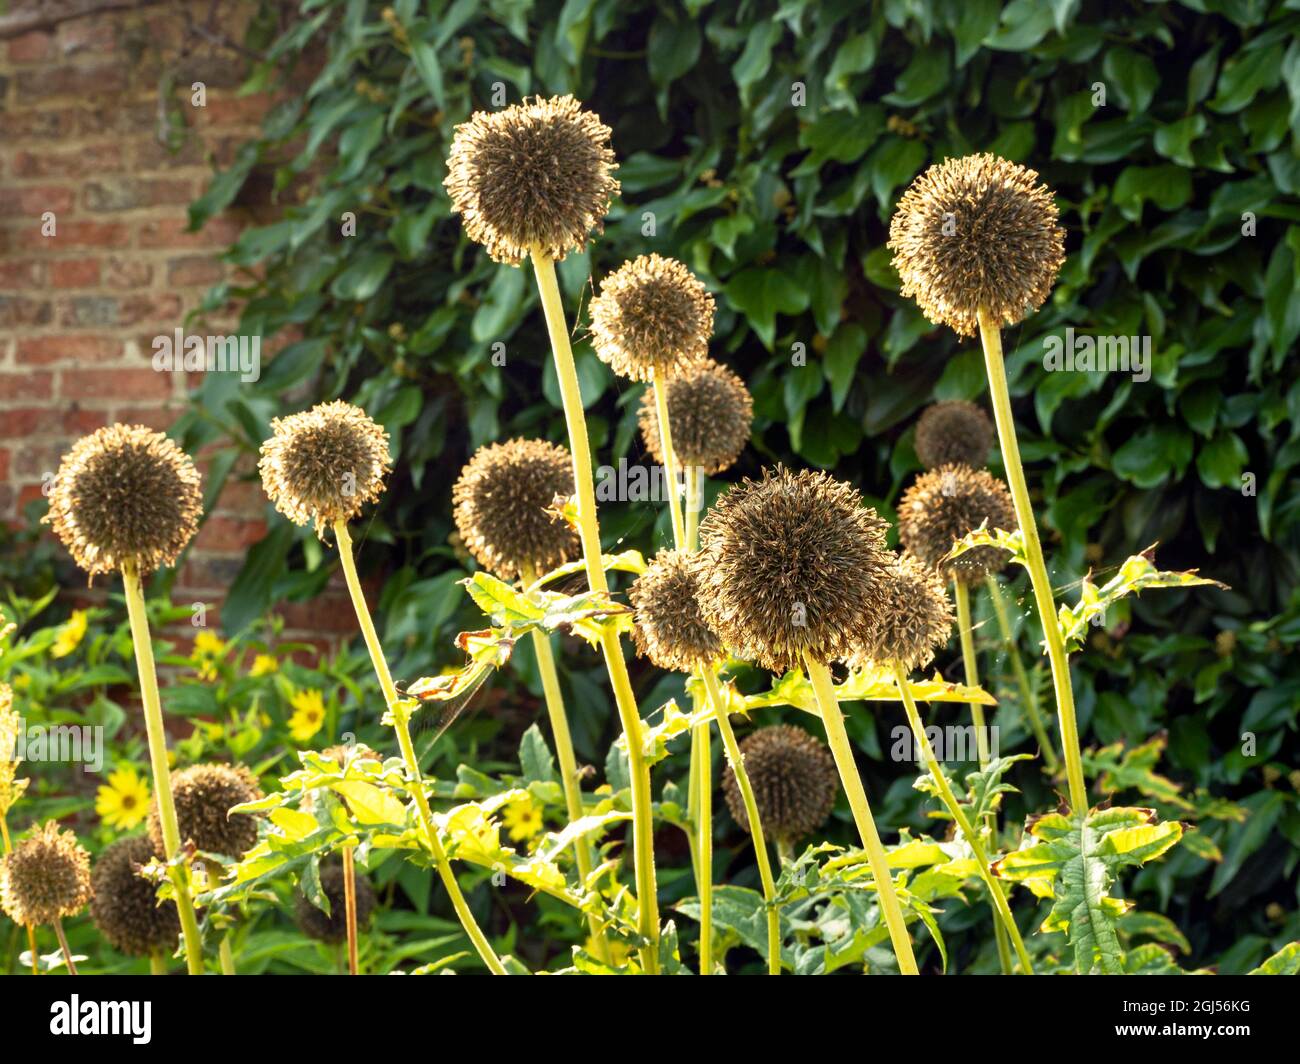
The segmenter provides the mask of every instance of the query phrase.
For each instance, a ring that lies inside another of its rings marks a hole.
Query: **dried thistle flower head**
[[[500,111],[475,113],[456,128],[448,160],[448,173],[444,183],[450,197],[452,212],[462,214],[467,235],[486,248],[491,259],[517,266],[537,247],[557,261],[571,251],[581,251],[592,233],[600,234],[612,198],[619,190],[610,138],[611,132],[593,112],[585,111],[574,97],[567,95],[549,98],[535,97]]]
[[[0,682],[0,818],[4,818],[26,789],[29,781],[25,779],[20,780],[16,778],[20,761],[17,755],[17,738],[23,727],[22,718],[13,707],[12,688],[7,684]]]
[[[195,534],[202,509],[201,479],[193,462],[169,437],[142,426],[114,424],[79,439],[63,458],[53,483],[48,514],[44,518],[81,568],[93,577],[133,563],[143,575],[174,562]]]
[[[257,843],[257,819],[249,814],[229,814],[231,807],[263,798],[264,794],[256,779],[245,766],[210,763],[190,766],[172,773],[171,786],[181,842],[192,841],[198,850],[239,859]],[[165,852],[156,795],[151,805],[148,821],[149,837],[157,853]]]
[[[707,357],[708,342],[712,332],[715,304],[712,296],[683,263],[651,253],[625,263],[602,282],[599,295],[591,302],[590,313],[593,344],[597,355],[621,376],[642,381],[662,379],[684,371]]]
[[[301,890],[297,892],[295,900],[295,917],[300,929],[310,938],[329,944],[337,944],[346,940],[347,934],[344,871],[340,860],[328,859],[319,865],[319,878],[321,889],[329,903],[330,911],[328,915],[309,900]],[[355,876],[356,922],[359,931],[369,922],[376,900],[375,892],[366,877],[358,872]]]
[[[752,398],[743,381],[731,370],[711,359],[707,358],[666,379],[668,406],[674,452],[679,465],[695,467],[710,475],[723,471],[733,465],[749,440],[753,414]],[[663,462],[655,393],[656,385],[652,384],[643,395],[639,416],[640,429],[647,449],[658,463]]]
[[[923,563],[932,567],[939,566],[944,577],[971,584],[1005,567],[1009,559],[1006,552],[994,547],[976,547],[943,564],[938,565],[959,539],[986,524],[988,528],[1014,532],[1018,527],[1013,501],[1005,484],[986,470],[953,464],[920,475],[903,496],[898,506],[898,527],[901,543]]]
[[[677,551],[660,551],[629,589],[629,600],[635,610],[633,636],[638,652],[647,657],[660,669],[691,673],[698,667],[710,665],[723,655],[723,646],[704,621],[697,597],[697,582],[687,554]]]
[[[518,438],[480,448],[463,469],[453,489],[453,516],[461,539],[481,566],[503,579],[515,579],[525,571],[542,574],[576,557],[580,547],[578,532],[550,509],[556,497],[574,494],[572,457],[565,447],[545,441]]]
[[[745,767],[750,779],[764,832],[768,837],[790,843],[821,828],[833,809],[838,787],[838,776],[834,760],[826,745],[802,729],[789,725],[775,725],[756,730],[740,744]],[[748,818],[734,773],[724,772],[724,794],[733,818],[748,832]]]
[[[954,619],[951,601],[947,598],[945,586],[936,569],[905,553],[898,557],[882,579],[883,602],[875,615],[869,638],[845,659],[851,668],[860,668],[870,663],[887,666],[897,659],[908,673],[931,662],[935,650],[947,642]]]
[[[0,863],[0,907],[15,923],[27,925],[51,924],[57,919],[76,915],[91,898],[89,853],[79,844],[73,832],[60,830],[56,821],[49,821],[16,846]]]
[[[954,400],[935,403],[925,409],[918,420],[915,433],[915,450],[923,466],[928,469],[957,464],[980,468],[987,464],[988,455],[996,436],[994,424],[979,406],[968,401]]]
[[[709,512],[700,526],[700,552],[691,559],[699,585],[699,603],[706,621],[728,649],[778,673],[800,665],[805,650],[820,661],[838,660],[865,637],[879,600],[877,577],[892,559],[885,545],[886,522],[865,504],[856,489],[821,472],[778,470],[729,490]]]
[[[347,521],[358,515],[366,503],[376,500],[384,489],[383,479],[390,470],[388,433],[359,407],[337,399],[287,417],[272,419],[273,436],[262,444],[259,470],[265,491],[279,512],[299,526],[314,522],[317,534],[323,537],[325,529],[338,521]]]
[[[105,850],[95,862],[91,874],[93,896],[90,903],[91,916],[98,929],[114,949],[128,955],[141,956],[160,951],[169,952],[175,948],[180,931],[179,917],[173,900],[158,905],[155,884],[137,874],[138,868],[149,863],[156,856],[148,836],[136,836],[118,840]]]
[[[949,324],[959,335],[974,336],[978,330],[978,308],[983,305],[1003,325],[1014,325],[1046,300],[1064,259],[1064,235],[1051,189],[1039,182],[1037,172],[987,153],[946,160],[925,170],[902,196],[891,221],[888,247],[894,252],[893,263],[902,281],[902,295],[914,298],[926,318],[936,324]]]

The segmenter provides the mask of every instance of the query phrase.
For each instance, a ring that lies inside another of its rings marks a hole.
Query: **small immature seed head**
[[[879,601],[878,576],[892,561],[885,544],[886,525],[853,487],[819,471],[792,473],[779,467],[756,482],[748,480],[721,497],[702,522],[700,532],[701,551],[691,559],[699,587],[698,601],[706,622],[728,648],[770,670],[780,672],[800,666],[804,652],[823,662],[839,659],[865,638]]]
[[[749,440],[753,414],[752,398],[743,381],[728,368],[711,359],[705,359],[666,379],[672,442],[678,464],[700,468],[708,476],[722,471],[733,465]],[[639,415],[640,428],[647,449],[658,462],[663,463],[655,390],[659,385],[652,384],[644,393]]]
[[[860,668],[869,662],[888,667],[896,658],[908,673],[931,662],[935,650],[947,642],[953,622],[952,606],[947,597],[944,583],[934,567],[926,565],[909,553],[898,557],[882,580],[884,592],[882,604],[875,616],[869,638],[846,659],[851,668]]]
[[[936,567],[959,539],[986,524],[988,528],[1014,532],[1018,527],[1013,501],[1004,483],[985,470],[953,464],[920,475],[903,496],[898,506],[898,527],[901,544],[927,566]],[[943,577],[972,583],[1004,568],[1009,559],[1007,553],[996,547],[975,547],[940,566]]]
[[[259,467],[264,489],[278,511],[299,526],[314,522],[317,534],[323,537],[324,530],[338,521],[347,521],[358,515],[366,503],[376,500],[384,489],[383,478],[390,470],[388,433],[359,407],[338,399],[287,417],[272,419],[273,436],[262,444]]]
[[[445,182],[453,212],[462,214],[467,235],[485,247],[494,261],[518,266],[536,247],[557,261],[585,246],[592,232],[601,233],[612,196],[619,192],[609,128],[570,95],[545,99],[539,96],[497,112],[477,112],[455,129]]]
[[[514,579],[526,570],[543,574],[577,556],[580,546],[578,532],[549,509],[557,496],[570,496],[574,491],[572,459],[566,448],[542,440],[516,439],[480,448],[464,468],[453,489],[454,518],[460,536],[479,564],[502,579]]]
[[[73,832],[60,830],[56,821],[49,821],[20,843],[0,861],[0,907],[15,923],[29,925],[51,924],[57,919],[76,915],[91,898],[89,853],[79,844]]]
[[[1064,236],[1051,190],[1038,182],[1038,173],[988,153],[946,160],[927,169],[913,183],[900,200],[891,223],[888,246],[894,253],[893,264],[902,279],[902,295],[914,298],[929,321],[950,326],[960,335],[973,336],[978,330],[978,310],[983,305],[1002,325],[1014,325],[1045,301],[1064,260]]]
[[[955,400],[935,403],[925,409],[917,423],[915,434],[915,451],[925,469],[933,469],[946,465],[957,464],[980,468],[986,465],[989,451],[995,439],[996,431],[992,422],[980,407],[968,401]]]
[[[750,778],[764,834],[790,843],[817,830],[832,812],[838,788],[838,775],[834,760],[825,744],[800,728],[789,725],[775,725],[756,730],[741,743],[744,765]],[[748,832],[750,825],[734,773],[724,771],[724,794],[733,818]]]
[[[687,554],[677,551],[661,551],[629,589],[629,599],[635,611],[633,637],[639,653],[648,657],[660,669],[691,673],[698,667],[710,665],[724,654],[722,644],[703,620],[697,596],[697,582]]]
[[[189,766],[171,774],[171,786],[181,842],[192,841],[199,850],[239,859],[257,843],[257,820],[250,814],[228,814],[232,807],[264,798],[264,794],[251,772],[245,766],[212,763]],[[164,853],[162,830],[155,795],[148,819],[149,836],[156,852]]]
[[[599,295],[591,302],[590,312],[593,343],[597,355],[621,376],[640,381],[665,378],[685,371],[705,358],[713,326],[714,299],[701,282],[679,261],[650,253],[625,263],[602,282]]]
[[[139,867],[147,864],[156,856],[148,836],[136,836],[118,840],[105,850],[95,862],[91,875],[93,894],[90,904],[91,916],[100,932],[115,950],[128,955],[139,956],[174,949],[180,932],[180,925],[175,903],[169,900],[158,905],[154,884],[136,874]]]
[[[112,425],[79,439],[63,459],[52,485],[49,513],[44,518],[81,567],[93,577],[133,563],[143,575],[174,562],[195,533],[202,510],[201,479],[191,459],[168,437],[142,426]]]
[[[346,940],[347,932],[344,873],[341,860],[322,861],[319,870],[320,886],[329,903],[330,911],[328,915],[312,903],[301,890],[295,897],[295,916],[300,929],[310,938],[329,944],[337,944]],[[367,878],[359,872],[354,876],[357,930],[363,929],[370,919],[376,900],[375,893]]]

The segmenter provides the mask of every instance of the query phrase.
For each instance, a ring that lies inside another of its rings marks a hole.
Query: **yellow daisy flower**
[[[507,828],[510,840],[518,842],[529,840],[538,834],[543,828],[542,809],[529,798],[509,803],[502,812],[502,823]]]
[[[207,631],[202,631],[195,638],[191,659],[195,664],[200,680],[211,681],[216,680],[218,675],[216,667],[217,659],[226,651],[226,643],[218,636]]]
[[[265,654],[257,654],[248,674],[252,677],[259,677],[273,673],[278,670],[278,661],[274,656]]]
[[[289,700],[295,711],[288,721],[291,739],[299,743],[306,743],[319,731],[324,722],[325,714],[325,706],[321,693],[316,690],[305,690],[296,692]]]
[[[86,634],[88,627],[88,618],[87,611],[81,610],[74,610],[69,619],[62,627],[50,651],[52,657],[59,658],[68,656],[80,645]]]
[[[110,773],[107,784],[98,788],[95,807],[96,812],[107,825],[122,830],[129,830],[144,820],[149,808],[150,794],[148,783],[138,775],[133,767],[125,767]]]

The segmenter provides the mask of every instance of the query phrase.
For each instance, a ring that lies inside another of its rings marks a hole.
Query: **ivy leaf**
[[[771,351],[774,343],[776,314],[781,313],[792,315],[804,312],[810,306],[810,296],[807,290],[779,268],[770,267],[765,269],[749,268],[740,272],[729,280],[724,290],[727,300],[734,309],[744,314],[764,345]]]

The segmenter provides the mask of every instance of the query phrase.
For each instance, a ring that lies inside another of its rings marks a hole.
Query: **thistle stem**
[[[949,782],[931,747],[913,697],[907,675],[900,662],[895,660],[892,666],[909,723],[943,802],[967,842],[978,865],[981,877],[990,894],[996,914],[1010,939],[1022,966],[1023,974],[1033,974],[1033,969],[1018,928],[1012,916],[1000,883],[993,875],[980,839],[958,802]]]
[[[355,612],[395,730],[419,816],[421,829],[439,875],[462,926],[486,966],[495,975],[508,974],[474,917],[460,888],[434,824],[409,728],[409,708],[402,703],[391,676],[369,611],[355,566],[351,537],[344,521],[335,521],[334,526],[340,559]]]
[[[693,752],[698,753],[695,768],[696,825],[697,885],[701,906],[700,955],[700,975],[711,975],[714,971],[713,944],[712,779],[711,737],[707,723],[692,730]]]
[[[347,953],[349,974],[354,976],[359,974],[358,936],[354,847],[350,845],[344,845],[341,856],[343,875]]]
[[[1010,661],[1029,724],[1039,744],[1047,771],[1054,776],[1059,771],[1059,763],[1051,740],[1047,732],[1041,715],[1037,697],[1024,666],[1010,623],[998,580],[991,574],[986,577],[986,582],[1002,639],[1004,649]]]
[[[75,965],[64,931],[61,918],[55,915],[53,922],[54,929],[70,975],[75,976],[79,974]]]
[[[876,882],[879,904],[902,975],[919,975],[898,894],[889,868],[888,857],[881,841],[855,761],[830,674],[825,664],[805,653],[805,663],[831,748],[869,864]]]
[[[627,672],[619,635],[606,627],[601,634],[601,646],[625,737],[632,784],[634,871],[637,887],[638,931],[645,943],[639,950],[644,973],[658,974],[658,901],[653,849],[653,812],[649,770],[643,750],[643,726]],[[553,260],[539,247],[531,255],[560,387],[573,461],[579,531],[588,583],[592,592],[608,593],[608,585],[602,562],[589,443],[577,373],[569,341]]]
[[[744,757],[731,726],[724,696],[713,666],[699,669],[700,677],[706,688],[723,741],[727,759],[735,776],[745,810],[759,871],[766,908],[768,943],[768,975],[781,975],[781,949],[780,916],[776,903],[776,889],[760,815],[752,784],[744,764]]]
[[[698,528],[702,497],[702,469],[698,466],[686,465],[684,469],[684,477],[686,484],[685,532],[687,549],[692,552],[698,548]]]
[[[683,549],[686,543],[686,536],[681,501],[678,491],[676,460],[672,440],[668,401],[668,379],[666,375],[662,380],[656,372],[652,384],[654,392],[658,424],[674,543],[678,549]]]
[[[220,939],[218,950],[220,966],[222,974],[228,976],[236,975],[236,970],[230,940],[230,933],[226,932]]]
[[[39,975],[39,964],[34,927],[28,923],[25,927],[28,939],[32,970],[31,974]],[[3,844],[3,849],[5,854],[12,852],[13,847],[5,816],[0,813],[0,838]]]
[[[156,951],[150,954],[150,974],[155,976],[167,974],[167,969],[166,960],[162,953]]]
[[[178,858],[182,846],[170,782],[170,771],[167,758],[165,730],[145,601],[138,569],[134,563],[128,562],[122,568],[125,595],[139,678],[153,781],[164,850],[183,934],[188,974],[203,975],[202,940],[190,893],[188,869]]]
[[[1088,809],[1087,791],[1083,771],[1069,663],[1057,619],[1055,604],[1019,452],[1005,371],[999,326],[987,308],[981,306],[978,312],[982,345],[1002,454],[1017,517],[1023,536],[1026,558],[1051,666],[1071,805],[1076,816],[1085,816]]]

